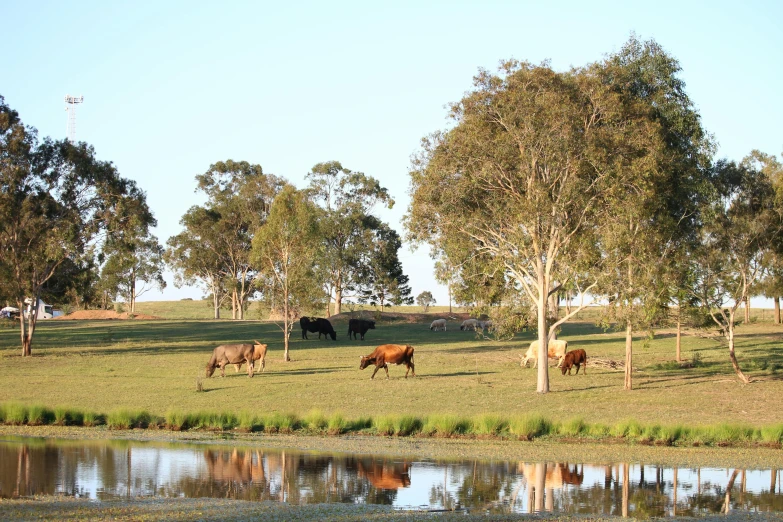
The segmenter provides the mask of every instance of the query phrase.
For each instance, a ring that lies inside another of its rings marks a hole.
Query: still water
[[[612,465],[560,462],[492,461],[436,461],[362,455],[318,453],[271,449],[116,441],[60,441],[20,438],[0,440],[0,498],[55,494],[103,500],[148,497],[213,497],[249,500],[272,500],[291,503],[352,503],[385,504],[407,509],[524,513],[542,511],[572,514],[643,516],[689,516],[725,512],[783,512],[780,471],[707,468],[668,468],[638,464],[617,463]]]

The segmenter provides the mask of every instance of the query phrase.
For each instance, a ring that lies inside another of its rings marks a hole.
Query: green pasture
[[[635,343],[634,391],[623,391],[623,373],[589,366],[585,375],[562,376],[558,368],[550,368],[551,393],[536,394],[536,370],[520,367],[520,356],[534,336],[534,332],[519,333],[513,341],[498,342],[459,330],[459,320],[450,321],[447,332],[430,332],[429,321],[380,320],[363,341],[348,340],[346,316],[333,321],[338,340],[303,340],[297,327],[291,335],[291,362],[283,362],[283,335],[276,323],[257,320],[176,319],[112,321],[40,321],[31,358],[21,358],[17,329],[0,328],[0,402],[97,412],[144,411],[163,417],[174,412],[225,412],[248,415],[294,414],[301,419],[320,411],[328,420],[341,417],[348,420],[389,416],[389,422],[414,422],[404,418],[483,418],[492,430],[493,415],[505,418],[536,415],[565,422],[578,432],[581,422],[617,426],[631,420],[646,424],[701,426],[729,423],[760,427],[781,424],[783,417],[779,402],[783,388],[783,327],[771,324],[769,312],[738,330],[737,353],[741,367],[755,382],[742,386],[734,376],[725,346],[718,341],[690,335],[683,338],[683,357],[692,364],[682,367],[674,362],[674,333],[659,331],[652,340],[640,334]],[[228,367],[225,378],[204,379],[204,368],[215,345],[256,339],[269,345],[265,372],[250,379],[244,370],[238,374]],[[584,348],[589,358],[624,359],[624,332],[604,331],[584,318],[565,326],[559,338],[568,340],[570,348]],[[371,368],[359,371],[359,358],[383,342],[414,345],[417,378],[404,379],[404,366],[390,366],[388,382],[382,370],[370,381]],[[139,312],[164,316],[165,303],[141,303]],[[196,308],[203,301],[169,303],[169,313],[182,313],[183,303]],[[447,315],[442,312],[429,314],[434,318]],[[196,391],[201,378],[203,391]]]

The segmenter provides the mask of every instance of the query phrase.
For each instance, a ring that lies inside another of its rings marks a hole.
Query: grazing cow
[[[265,357],[267,349],[267,345],[255,341],[255,345],[247,343],[241,344],[220,345],[213,350],[212,356],[206,367],[206,377],[208,378],[212,376],[216,368],[220,367],[222,377],[225,377],[225,366],[228,364],[240,365],[236,367],[239,368],[244,363],[248,363],[248,373],[249,377],[253,377],[254,369],[254,364],[256,360],[261,360],[261,371],[265,370]]]
[[[558,358],[558,367],[562,362],[562,360],[568,349],[568,341],[555,339],[548,342],[548,358]],[[528,360],[534,360],[533,368],[537,367],[539,344],[538,340],[536,340],[531,343],[529,348],[523,357],[521,363],[521,367],[526,367]]]
[[[471,318],[466,320],[461,323],[460,329],[461,331],[470,330],[475,330],[476,327],[478,323],[478,320],[476,319]]]
[[[318,337],[320,340],[323,333],[325,340],[329,335],[334,340],[336,340],[336,333],[329,320],[322,318],[314,318],[302,317],[300,320],[300,325],[302,329],[302,339],[308,339],[307,334],[308,331],[312,333],[318,333]]]
[[[476,328],[483,330],[491,328],[493,324],[491,320],[479,320],[478,322],[477,320]]]
[[[446,319],[437,319],[431,322],[430,330],[434,330],[436,331],[441,329],[444,331],[446,331],[447,322]]]
[[[573,366],[576,366],[576,374],[578,375],[581,364],[584,365],[583,375],[586,375],[586,365],[587,357],[586,352],[582,349],[576,349],[565,354],[561,367],[561,371],[564,376],[568,370],[568,375],[571,375],[571,370]]]
[[[356,339],[356,333],[360,334],[361,340],[364,340],[364,336],[368,329],[375,329],[375,321],[360,319],[350,319],[349,322],[348,337],[351,338],[351,334],[353,333],[353,339]]]
[[[406,372],[405,377],[407,380],[408,372],[412,372],[412,376],[415,377],[415,372],[413,358],[414,352],[414,348],[409,345],[386,344],[378,346],[370,355],[361,357],[360,367],[361,371],[371,364],[375,364],[375,369],[371,377],[372,380],[380,368],[385,369],[387,381],[389,378],[387,364],[406,365]]]

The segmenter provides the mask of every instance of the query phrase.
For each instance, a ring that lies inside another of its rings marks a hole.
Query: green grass
[[[519,333],[513,340],[498,342],[458,330],[459,319],[449,319],[448,332],[430,332],[431,317],[447,315],[441,307],[414,322],[398,317],[382,317],[362,342],[346,339],[347,316],[332,318],[338,340],[303,340],[297,327],[290,338],[291,362],[282,361],[283,336],[277,325],[270,322],[193,319],[197,310],[211,315],[211,309],[201,300],[169,303],[139,303],[139,313],[182,318],[151,321],[41,321],[37,326],[32,358],[21,358],[17,330],[0,329],[0,418],[7,423],[27,423],[29,409],[41,419],[34,406],[44,407],[55,423],[94,425],[109,424],[108,415],[119,410],[151,412],[150,424],[170,425],[176,409],[185,429],[294,431],[312,424],[312,432],[343,431],[452,435],[468,433],[490,437],[534,438],[550,435],[577,417],[585,424],[577,432],[584,437],[620,436],[637,441],[714,444],[748,439],[748,433],[713,429],[725,422],[756,429],[755,440],[781,441],[775,426],[783,426],[783,413],[778,406],[783,387],[779,369],[783,367],[782,328],[760,319],[739,327],[736,351],[740,365],[755,382],[744,387],[735,379],[724,344],[696,336],[684,336],[682,354],[697,365],[674,365],[674,337],[671,331],[656,332],[654,340],[634,343],[634,390],[623,391],[623,374],[590,365],[591,359],[624,359],[625,341],[623,332],[605,331],[586,320],[565,324],[560,335],[573,348],[584,348],[588,354],[588,375],[563,376],[553,367],[549,370],[550,394],[536,393],[536,370],[519,367],[519,359],[536,333]],[[225,377],[203,378],[205,365],[215,345],[256,339],[269,345],[265,371],[250,378],[228,366]],[[402,343],[414,345],[417,377],[404,379],[404,366],[389,366],[389,381],[382,370],[372,381],[369,368],[360,372],[357,359],[382,343]],[[580,313],[580,319],[597,318],[596,310]],[[68,418],[68,410],[83,412],[81,420]],[[197,392],[194,383],[201,376],[204,392]],[[337,412],[345,412],[341,420],[330,418]],[[117,425],[136,424],[118,419]]]

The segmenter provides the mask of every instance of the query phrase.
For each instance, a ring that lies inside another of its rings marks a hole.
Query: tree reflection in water
[[[297,504],[312,503],[365,503],[493,513],[550,511],[567,514],[631,516],[638,518],[699,515],[737,511],[758,511],[783,513],[783,499],[778,470],[763,471],[700,469],[670,469],[634,464],[595,465],[554,462],[416,461],[360,455],[333,455],[252,448],[176,446],[122,442],[62,442],[28,439],[0,442],[0,498],[58,494],[103,499],[152,496],[216,497],[249,500],[273,500]]]

